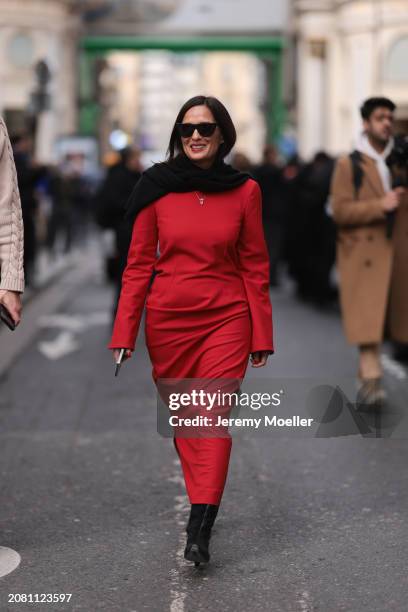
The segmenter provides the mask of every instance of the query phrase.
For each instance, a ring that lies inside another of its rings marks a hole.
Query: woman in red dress
[[[269,261],[263,233],[261,192],[259,186],[248,174],[237,171],[223,161],[235,143],[236,132],[228,111],[215,97],[196,96],[184,104],[178,115],[171,135],[167,161],[153,166],[142,174],[129,201],[126,216],[134,225],[112,337],[109,346],[117,360],[120,348],[126,348],[125,358],[129,358],[133,352],[144,305],[146,306],[145,329],[146,342],[153,368],[152,376],[159,389],[160,379],[243,380],[250,357],[253,367],[262,367],[273,352],[272,311],[269,295]],[[185,557],[197,564],[209,561],[209,539],[226,481],[231,448],[231,436],[174,437],[174,442],[180,459],[191,507]]]

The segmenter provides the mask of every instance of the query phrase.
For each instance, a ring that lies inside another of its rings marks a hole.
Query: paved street
[[[407,567],[407,478],[408,448],[406,439],[369,439],[358,436],[322,439],[287,439],[247,436],[234,440],[230,472],[212,543],[212,563],[197,570],[182,558],[188,504],[172,441],[157,435],[155,397],[150,365],[142,336],[132,360],[124,365],[118,379],[113,378],[113,362],[107,348],[112,293],[104,284],[97,265],[65,291],[63,301],[42,319],[41,328],[2,376],[0,384],[1,545],[20,554],[20,566],[0,579],[0,611],[26,611],[186,612],[206,610],[296,612],[385,612],[406,610],[408,586]],[[272,293],[276,334],[276,353],[262,372],[249,369],[248,376],[271,377],[354,377],[356,360],[354,350],[344,343],[337,311],[321,312],[294,301],[287,288]],[[69,603],[8,603],[10,593],[73,593]],[[387,375],[391,388],[398,377],[399,403],[405,404],[403,371],[389,359]],[[3,334],[0,340],[2,354],[14,338]]]

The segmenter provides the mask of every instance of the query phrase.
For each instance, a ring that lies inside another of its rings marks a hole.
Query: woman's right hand
[[[121,349],[112,349],[113,353],[113,358],[115,362],[116,363],[119,358]],[[126,361],[127,359],[131,358],[132,354],[132,352],[130,349],[126,349],[125,352],[122,362]]]

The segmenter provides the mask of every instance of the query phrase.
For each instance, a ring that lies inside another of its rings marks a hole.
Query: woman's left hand
[[[258,351],[251,353],[251,354],[250,358],[252,367],[261,367],[266,365],[269,354],[269,352],[267,351]]]

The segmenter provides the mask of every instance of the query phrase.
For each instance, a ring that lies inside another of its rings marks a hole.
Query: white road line
[[[298,601],[300,605],[301,612],[311,612],[312,608],[311,598],[309,593],[307,591],[303,591],[300,598]]]
[[[68,299],[77,292],[82,285],[92,279],[100,268],[98,254],[93,255],[95,249],[92,249],[86,259],[79,265],[72,270],[60,275],[59,279],[48,288],[43,290],[24,306],[22,321],[15,332],[11,332],[3,325],[4,329],[0,329],[0,344],[3,348],[3,341],[8,349],[0,351],[0,377],[4,374],[21,353],[32,343],[38,334],[39,329],[36,323],[38,319],[46,314],[51,314],[64,305]]]
[[[170,612],[185,612],[186,587],[180,576],[180,570],[185,567],[184,556],[184,552],[186,533],[184,529],[188,518],[189,504],[186,494],[176,495],[174,499],[175,520],[175,524],[180,530],[178,545],[175,555],[175,566],[170,572],[171,578],[170,597],[171,595]],[[173,474],[168,477],[168,481],[179,484],[182,489],[184,486],[184,480],[180,473],[181,468],[179,460],[175,459],[173,462],[174,469]]]
[[[5,547],[0,546],[0,577],[4,576],[10,573],[16,569],[19,565],[21,561],[21,557],[15,550]]]
[[[58,327],[75,332],[79,332],[92,326],[96,326],[109,324],[111,320],[111,314],[107,311],[100,311],[87,314],[80,314],[74,315],[61,313],[41,316],[37,322],[37,326],[49,328]]]
[[[84,322],[80,316],[69,315],[65,314],[54,314],[50,315],[45,315],[39,318],[36,324],[41,327],[51,328],[58,327],[73,331],[82,331],[84,328]]]
[[[50,360],[56,360],[66,355],[79,349],[80,345],[79,341],[75,339],[74,334],[70,331],[62,331],[53,341],[44,341],[38,343],[38,350]]]
[[[81,315],[59,314],[44,315],[38,318],[37,325],[43,328],[61,328],[61,331],[57,337],[50,341],[43,341],[38,343],[38,350],[50,360],[56,360],[80,348],[80,343],[75,337],[75,332],[81,332],[92,326],[105,325],[110,322],[110,314],[106,311],[102,311]]]
[[[111,323],[111,313],[107,311],[100,311],[96,312],[90,313],[86,315],[82,315],[83,319],[84,319],[85,323],[88,327],[92,325],[98,326],[99,325],[105,325]]]

